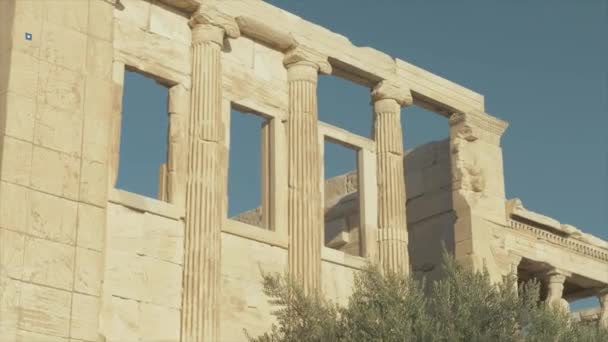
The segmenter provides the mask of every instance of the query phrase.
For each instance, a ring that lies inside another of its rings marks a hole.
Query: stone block
[[[146,291],[144,286],[147,276],[143,270],[143,257],[139,256],[132,252],[120,252],[111,250],[106,252],[105,259],[104,293],[134,300],[142,300],[144,296],[143,292]]]
[[[73,200],[78,200],[78,189],[80,174],[80,159],[41,147],[35,146],[33,150],[33,157],[31,177],[31,185],[33,188]]]
[[[1,148],[3,148],[1,168],[1,179],[5,181],[27,186],[30,185],[30,175],[32,168],[32,143],[19,140],[6,136],[5,135],[4,140]]]
[[[38,333],[22,330],[17,330],[16,342],[71,342],[68,338],[59,337],[45,334]]]
[[[272,49],[260,44],[254,44],[254,70],[256,77],[266,80],[276,79],[280,81],[287,81],[287,69],[284,67],[283,62],[284,55],[282,52]]]
[[[107,176],[108,168],[106,164],[101,163],[84,159],[82,162],[82,167],[80,181],[80,200],[87,203],[99,206],[105,206],[107,202],[107,196],[108,189],[107,184],[108,174]]]
[[[188,25],[188,18],[178,14],[174,11],[166,8],[164,5],[158,3],[151,6],[150,11],[150,20],[149,31],[167,38],[181,42],[185,44],[191,44],[191,31]]]
[[[26,141],[33,141],[34,129],[34,119],[37,112],[37,106],[35,100],[10,92],[6,94],[6,113],[5,134]],[[2,108],[2,103],[0,103],[0,108]]]
[[[103,259],[102,261],[103,256],[101,252],[91,250],[83,248],[77,247],[76,252],[74,290],[81,293],[98,296],[100,293],[103,274]]]
[[[106,334],[105,333],[107,342],[116,341],[140,341],[139,328],[139,306],[137,301],[110,296],[107,300],[110,302],[104,307],[102,316],[107,317]]]
[[[83,108],[84,82],[82,74],[59,66],[42,61],[40,61],[39,70],[37,97],[39,105],[44,104],[50,105],[58,109],[70,112],[82,112]],[[68,46],[67,49],[74,49],[74,47]]]
[[[76,112],[54,109],[56,108],[46,105],[42,105],[36,117],[34,143],[58,151],[77,157],[81,155],[83,116],[81,112]]]
[[[14,231],[26,231],[29,226],[30,219],[30,198],[31,190],[25,187],[2,181],[0,184],[0,228],[10,229]]]
[[[89,1],[75,0],[46,0],[45,3],[46,21],[78,32],[86,33],[89,13]]]
[[[20,319],[21,287],[21,282],[2,275],[0,275],[0,338],[10,341],[16,339],[17,326]]]
[[[99,306],[100,302],[98,297],[77,294],[73,294],[72,305],[70,337],[88,341],[98,341],[98,328]]]
[[[113,23],[113,13],[114,7],[111,3],[103,1],[89,1],[89,14],[88,33],[92,36],[108,41],[112,41]]]
[[[92,75],[99,78],[111,80],[112,73],[113,59],[114,52],[112,43],[106,40],[89,37],[87,45],[86,66],[87,75]]]
[[[69,292],[36,285],[32,284],[22,283],[21,296],[21,318],[19,322],[19,328],[31,332],[46,334],[59,337],[68,337],[69,333],[71,302],[71,293]]]
[[[92,77],[88,77],[86,83],[86,94],[84,107],[85,109],[83,139],[83,156],[90,160],[102,163],[107,163],[109,155],[110,145],[110,135],[112,128],[112,116],[119,112],[121,96],[120,87],[113,82]]]
[[[183,226],[177,221],[167,218],[149,213],[143,214],[143,226],[140,246],[137,250],[144,255],[178,264],[183,264]]]
[[[24,5],[25,6],[31,5],[31,9],[38,6],[35,1],[19,1],[16,7],[15,19],[13,23],[12,49],[21,53],[26,54],[32,57],[39,57],[41,44],[42,45],[43,40],[42,35],[42,8],[37,8],[32,11],[23,10]],[[26,32],[32,35],[32,40],[26,40],[25,36]]]
[[[247,37],[242,36],[236,39],[232,39],[228,40],[227,49],[229,51],[223,51],[222,56],[222,61],[226,60],[230,62],[248,69],[252,69],[254,64],[254,46],[256,43]]]
[[[78,232],[77,237],[77,246],[100,251],[103,249],[106,226],[106,213],[105,209],[83,203],[78,203],[78,215],[77,228]]]
[[[0,84],[0,93],[4,93],[7,91],[17,94],[30,99],[35,99],[37,95],[39,76],[39,67],[40,63],[37,58],[27,54],[13,50],[13,52],[9,54],[5,54],[3,63],[8,64],[8,58],[10,58],[10,70],[4,68],[0,68],[0,71],[5,70],[8,72],[8,77],[3,75],[1,79],[8,79],[8,83],[4,84]]]
[[[31,200],[30,211],[30,225],[28,231],[29,234],[41,238],[69,245],[74,245],[76,238],[77,216],[77,203],[63,198],[50,195],[36,191],[32,191],[30,196]]]
[[[87,36],[82,33],[53,24],[47,22],[43,27],[39,57],[40,59],[83,74],[85,69],[87,45]]]
[[[21,279],[21,278],[23,268],[25,236],[22,234],[4,229],[0,229],[0,277],[11,277],[17,279]]]
[[[143,257],[141,261],[141,269],[138,271],[144,273],[144,278],[142,296],[144,301],[150,302],[156,304],[176,308],[180,308],[181,304],[182,282],[181,284],[182,271],[182,267],[173,263],[166,262],[152,258],[147,257]]]
[[[73,282],[74,260],[74,247],[46,240],[28,237],[25,241],[25,250],[23,272],[23,280],[38,284],[69,290],[72,289]]]
[[[141,302],[139,308],[140,313],[139,324],[141,341],[180,341],[180,310],[173,308],[169,308],[162,306],[155,305]]]
[[[114,16],[115,20],[129,24],[143,30],[147,30],[149,25],[150,19],[150,9],[151,5],[149,1],[133,0],[121,0],[122,8],[114,8]]]

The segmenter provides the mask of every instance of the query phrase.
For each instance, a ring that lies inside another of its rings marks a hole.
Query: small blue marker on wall
[[[25,35],[25,39],[31,41],[32,39],[32,34],[28,32],[26,32]]]

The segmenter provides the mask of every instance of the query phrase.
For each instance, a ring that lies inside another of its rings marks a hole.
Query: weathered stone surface
[[[80,160],[75,157],[34,145],[31,170],[31,184],[32,188],[63,197],[74,200],[78,200],[78,193],[80,174]]]
[[[46,240],[29,237],[25,239],[25,247],[23,271],[23,280],[34,283],[67,290],[71,290],[73,285],[73,279],[75,251],[74,247],[59,243]]]
[[[19,328],[31,332],[66,338],[69,336],[70,323],[71,295],[69,292],[31,284],[21,283],[21,302],[20,307],[22,316],[19,323]]]
[[[46,194],[41,192],[33,191],[30,196],[30,210],[31,224],[26,232],[37,237],[69,245],[74,245],[76,241],[77,213],[77,203],[63,198]]]
[[[99,312],[99,297],[78,294],[74,294],[72,300],[70,337],[87,341],[96,341],[98,337],[97,330],[97,323]]]

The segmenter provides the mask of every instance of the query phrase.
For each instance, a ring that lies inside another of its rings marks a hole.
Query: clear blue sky
[[[608,240],[608,2],[604,0],[506,1],[491,0],[465,1],[422,1],[272,0],[273,4],[348,37],[354,44],[373,47],[484,94],[487,112],[511,122],[502,140],[507,197],[520,197],[527,208],[550,216]],[[146,176],[144,170],[150,169],[149,160],[158,165],[166,152],[162,148],[167,135],[156,121],[136,122],[136,114],[166,119],[163,88],[147,85],[138,76],[127,75],[127,94],[138,100],[145,99],[144,109],[138,109],[127,101],[124,106],[125,124],[123,134],[137,141],[122,156],[136,165],[120,172],[119,187],[130,187],[137,192],[156,194],[156,173]],[[256,207],[259,203],[259,134],[252,127],[259,124],[259,120],[234,114],[233,129],[233,154],[240,158],[231,158],[230,214]],[[372,119],[368,89],[328,76],[322,76],[318,86],[320,119],[370,137]],[[404,143],[407,148],[448,137],[447,119],[418,108],[403,110]],[[346,154],[338,148],[328,148],[326,161],[327,177],[342,173],[354,168],[354,154]]]

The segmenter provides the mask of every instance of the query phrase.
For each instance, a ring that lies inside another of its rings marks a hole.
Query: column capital
[[[486,140],[499,141],[502,135],[508,126],[508,122],[497,118],[484,112],[478,111],[471,111],[469,112],[452,114],[449,119],[449,124],[450,128],[458,130],[458,135],[463,137],[468,141],[474,141],[481,137],[487,136]]]
[[[215,7],[206,5],[205,7],[201,5],[192,15],[188,23],[193,32],[192,42],[195,43],[205,41],[213,41],[221,45],[224,38],[224,35],[230,38],[236,38],[240,37],[240,32],[238,24],[233,17],[224,14],[218,11]]]
[[[293,66],[300,65],[307,65],[315,68],[319,72],[323,74],[329,74],[332,72],[332,68],[328,61],[327,57],[307,47],[302,45],[297,46],[292,48],[286,52],[284,57],[283,62],[286,68],[289,69]]]
[[[549,284],[559,283],[560,284],[564,284],[566,279],[571,276],[571,273],[557,268],[552,268],[542,274],[542,278]]]
[[[413,104],[413,98],[410,89],[406,87],[393,82],[387,80],[383,80],[376,85],[373,89],[371,94],[373,103],[381,100],[390,99],[395,100],[400,106],[404,107],[409,106]]]

